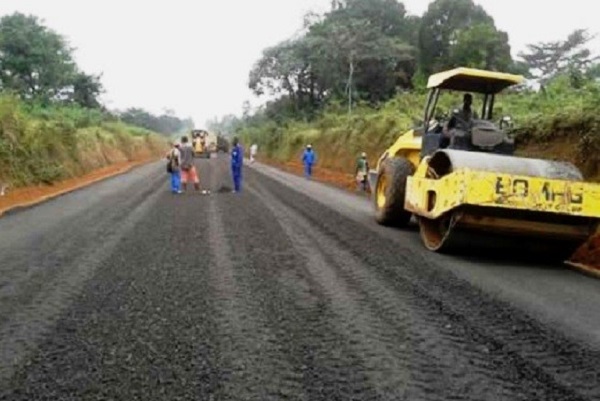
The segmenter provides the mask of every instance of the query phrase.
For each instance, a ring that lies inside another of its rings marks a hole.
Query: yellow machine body
[[[405,209],[418,216],[431,220],[441,219],[456,210],[461,210],[461,214],[455,217],[455,225],[491,232],[558,238],[582,242],[595,232],[597,224],[600,220],[600,184],[584,182],[575,166],[568,163],[453,150],[441,150],[432,156],[424,159],[414,175],[407,178]]]
[[[195,155],[201,157],[210,158],[210,154],[216,152],[216,144],[217,140],[216,135],[205,130],[192,130],[192,141]]]
[[[420,162],[420,157],[422,138],[414,133],[416,132],[412,129],[397,138],[394,144],[387,149],[379,160],[377,168],[382,160],[390,156],[399,156],[407,158],[414,166],[418,166]]]
[[[600,245],[600,239],[590,240],[600,229],[600,184],[585,182],[580,171],[571,163],[484,152],[450,149],[440,149],[423,157],[423,132],[413,129],[400,136],[379,158],[376,170],[370,173],[377,220],[382,224],[406,225],[410,216],[416,217],[420,227],[421,237],[426,248],[436,252],[448,249],[455,231],[462,229],[470,233],[492,233],[514,238],[527,237],[531,246],[546,239],[562,245],[570,254],[579,247],[577,260],[568,264],[600,274],[600,266],[589,266],[583,253],[595,253],[600,261]],[[522,82],[522,77],[488,71],[460,68],[430,76],[428,87],[491,93],[496,93],[508,86]],[[400,180],[397,176],[399,170],[406,176]]]

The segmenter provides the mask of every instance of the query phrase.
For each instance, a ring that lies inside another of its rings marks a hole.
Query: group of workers
[[[366,192],[370,190],[368,178],[369,165],[366,153],[362,152],[356,163],[355,174],[356,180],[361,190]],[[302,155],[302,160],[304,167],[305,178],[310,179],[312,176],[313,167],[316,161],[316,155],[311,144],[308,144],[305,149]]]
[[[356,179],[360,189],[365,192],[369,190],[368,174],[369,166],[366,153],[362,152],[356,164],[355,173]],[[304,167],[305,178],[310,179],[312,176],[313,167],[316,161],[316,155],[311,144],[308,144],[305,149],[302,155],[302,160]]]
[[[194,148],[189,142],[187,136],[181,137],[181,143],[175,141],[172,148],[166,156],[167,160],[167,171],[170,175],[170,180],[171,192],[174,194],[180,194],[187,190],[187,183],[192,182],[196,191],[200,191],[200,183],[198,171],[194,163]],[[231,152],[231,169],[234,187],[232,192],[237,193],[241,192],[243,156],[243,151],[237,138],[234,137]],[[203,189],[201,194],[210,194],[210,189]]]
[[[193,183],[195,190],[200,192],[200,183],[198,171],[194,163],[194,148],[189,142],[187,136],[181,137],[181,143],[177,142],[173,142],[173,147],[166,157],[168,161],[167,170],[170,174],[171,178],[170,184],[172,194],[180,194],[187,190],[187,185],[189,182]],[[232,192],[236,193],[241,192],[243,158],[244,153],[237,137],[233,139],[230,155],[231,161],[231,170],[234,188]],[[356,170],[355,174],[360,188],[364,191],[368,191],[368,175],[369,165],[367,160],[366,153],[363,152],[357,162]],[[316,162],[316,154],[313,149],[311,144],[308,144],[304,150],[302,156],[305,178],[310,179],[313,173],[313,167]],[[250,149],[250,153],[251,164],[255,159],[257,151],[257,145],[253,144]],[[202,194],[209,194],[211,190],[203,189]]]
[[[188,138],[183,136],[180,143],[174,143],[173,148],[167,156],[169,160],[168,170],[171,174],[171,189],[173,193],[179,194],[187,189],[187,183],[192,182],[196,190],[200,190],[199,177],[194,162],[194,147],[188,142]],[[473,99],[471,94],[465,94],[463,98],[463,104],[462,108],[454,110],[453,114],[449,121],[443,126],[440,147],[444,148],[452,143],[454,130],[461,124],[468,124],[473,118],[477,118],[477,114],[471,109]],[[243,157],[243,150],[240,145],[238,138],[234,138],[231,153],[231,170],[234,188],[233,192],[241,192]],[[368,178],[369,166],[366,153],[362,152],[356,163],[355,173],[356,181],[360,189],[366,192],[370,191]],[[304,166],[304,174],[307,179],[312,178],[313,168],[316,162],[316,155],[311,144],[307,144],[303,152],[301,160]],[[250,163],[254,163],[258,146],[253,143],[250,149]],[[206,188],[202,193],[211,193]]]

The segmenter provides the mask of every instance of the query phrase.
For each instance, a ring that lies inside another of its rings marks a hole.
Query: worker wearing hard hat
[[[302,161],[304,165],[305,169],[304,168],[306,178],[310,178],[312,175],[312,168],[316,160],[316,155],[313,149],[311,144],[308,144],[303,152]]]
[[[366,153],[362,152],[360,157],[357,161],[355,174],[357,182],[360,186],[363,191],[368,191],[368,177],[369,165]]]

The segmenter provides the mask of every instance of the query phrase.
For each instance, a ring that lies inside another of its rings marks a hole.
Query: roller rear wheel
[[[415,169],[411,162],[407,159],[403,157],[394,157],[384,161],[379,171],[376,186],[373,195],[374,205],[376,213],[376,221],[380,224],[390,226],[396,226],[401,227],[409,224],[412,213],[404,209],[404,206],[407,178],[413,174]]]

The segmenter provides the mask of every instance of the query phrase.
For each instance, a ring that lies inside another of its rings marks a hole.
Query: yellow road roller
[[[379,158],[376,169],[370,173],[370,177],[376,221],[383,225],[406,227],[414,215],[417,220],[422,241],[427,249],[437,252],[450,251],[460,244],[473,248],[483,238],[492,238],[497,245],[509,240],[531,250],[545,243],[551,251],[559,251],[564,262],[577,250],[578,259],[570,264],[598,273],[598,268],[587,264],[584,256],[598,241],[589,241],[598,230],[600,219],[600,185],[586,182],[577,167],[567,162],[518,157],[514,155],[515,141],[511,134],[509,117],[496,118],[493,113],[496,95],[507,88],[525,82],[522,76],[498,72],[461,67],[430,76],[427,85],[429,92],[424,112],[423,126],[412,129],[400,136]],[[448,113],[438,113],[439,98],[443,91],[463,92],[462,105]],[[473,94],[481,98],[481,109],[472,110]]]

